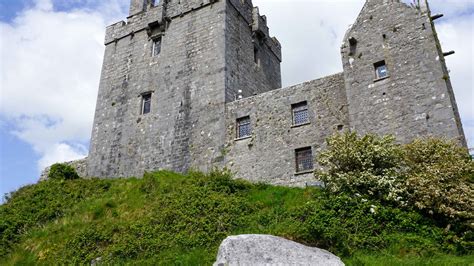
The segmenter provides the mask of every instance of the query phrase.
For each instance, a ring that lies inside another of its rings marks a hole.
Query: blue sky
[[[103,54],[103,39],[106,26],[126,18],[129,0],[0,0],[0,189],[0,195],[37,181],[42,168],[55,162],[77,159],[87,155]],[[342,71],[339,48],[348,25],[354,21],[363,4],[364,0],[252,0],[260,9],[260,13],[267,16],[271,32],[282,43],[283,53],[282,72],[284,87]],[[448,65],[465,130],[470,146],[474,146],[474,97],[473,92],[474,0],[430,0],[433,13],[444,13],[445,17],[435,22],[444,50],[455,50],[456,54],[447,58]],[[318,47],[318,53],[314,53],[314,47]]]

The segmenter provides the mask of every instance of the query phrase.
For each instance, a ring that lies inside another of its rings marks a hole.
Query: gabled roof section
[[[351,33],[356,26],[367,21],[370,17],[369,13],[375,9],[379,9],[384,6],[386,7],[385,11],[388,13],[384,15],[390,15],[390,12],[400,12],[396,9],[403,8],[410,9],[414,12],[420,14],[429,13],[428,0],[366,0],[364,5],[361,10],[354,24],[350,25],[344,36],[343,45],[351,37]]]

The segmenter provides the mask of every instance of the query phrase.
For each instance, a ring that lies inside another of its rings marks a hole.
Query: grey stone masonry
[[[266,17],[262,16],[250,0],[131,0],[130,13],[126,22],[122,21],[107,27],[105,39],[106,46],[93,127],[90,150],[84,175],[99,177],[141,176],[144,172],[165,169],[183,172],[193,169],[205,171],[215,168],[229,168],[240,178],[277,184],[298,186],[311,185],[316,181],[312,172],[316,167],[315,158],[325,144],[325,139],[335,132],[355,129],[360,133],[394,134],[399,142],[408,142],[418,137],[436,136],[454,139],[467,146],[444,58],[427,3],[422,1],[420,8],[411,7],[396,0],[368,0],[356,21],[346,33],[341,50],[344,72],[286,88],[281,88],[280,64],[282,60],[281,44],[270,35]]]
[[[223,152],[225,159],[225,165],[233,172],[238,173],[239,177],[258,182],[259,181],[280,185],[303,186],[314,182],[313,169],[298,173],[295,164],[295,150],[300,148],[311,147],[314,155],[325,147],[325,139],[334,133],[348,128],[347,104],[345,92],[343,75],[342,73],[287,88],[276,90],[226,104],[226,145]],[[308,108],[309,122],[296,126],[293,121],[292,105],[302,102],[306,102]],[[237,139],[236,119],[250,115],[252,134],[248,138]]]
[[[412,8],[398,1],[367,0],[356,22],[347,32],[341,50],[349,107],[349,117],[351,128],[362,134],[372,132],[383,134],[394,134],[401,142],[409,142],[415,138],[430,135],[457,139],[462,145],[467,146],[464,136],[453,92],[441,49],[426,3],[419,8]],[[376,78],[375,64],[383,61],[384,61],[389,74],[382,78]]]

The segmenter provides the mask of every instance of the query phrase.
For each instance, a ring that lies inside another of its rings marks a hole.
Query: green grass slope
[[[103,264],[188,265],[210,265],[215,259],[220,242],[228,235],[254,233],[278,235],[305,244],[327,249],[342,257],[348,265],[473,265],[474,257],[459,248],[451,235],[437,226],[436,222],[418,214],[348,196],[333,196],[314,188],[300,189],[248,183],[244,181],[233,180],[229,174],[216,172],[208,175],[193,173],[182,175],[169,172],[158,172],[146,175],[141,179],[49,180],[25,187],[14,193],[0,209],[0,265],[26,265],[89,264],[99,256]]]

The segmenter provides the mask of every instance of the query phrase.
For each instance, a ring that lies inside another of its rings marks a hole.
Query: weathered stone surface
[[[466,145],[463,131],[455,99],[441,47],[427,7],[421,0],[421,8],[410,7],[399,1],[367,0],[356,21],[346,33],[341,50],[348,103],[348,113],[351,128],[362,134],[372,132],[380,134],[393,134],[401,142],[409,142],[415,138],[430,135],[458,140],[461,144]],[[383,60],[386,62],[389,77],[376,80],[374,64]],[[349,41],[350,37],[357,42],[351,47]]]
[[[226,127],[225,165],[240,177],[256,182],[261,181],[277,185],[305,186],[309,182],[314,182],[314,177],[312,171],[297,173],[295,167],[295,149],[311,146],[315,155],[325,147],[325,139],[334,133],[349,128],[343,74],[338,74],[331,76],[287,88],[272,91],[226,104]],[[291,106],[302,101],[306,101],[309,109],[309,124],[294,127]],[[250,116],[252,128],[252,137],[245,139],[236,139],[236,119],[245,116]]]
[[[266,24],[249,1],[212,0],[162,1],[156,6],[146,5],[143,10],[143,1],[134,1],[128,22],[117,23],[107,28],[105,54],[97,102],[88,163],[88,176],[114,177],[141,176],[144,171],[167,169],[182,172],[192,168],[206,171],[216,166],[223,167],[222,150],[225,139],[225,103],[236,100],[240,89],[243,98],[281,87],[279,43],[265,31]],[[140,114],[141,94],[151,92],[151,112],[145,115]],[[151,56],[153,37],[159,35],[162,39],[162,48],[159,55]],[[250,25],[253,19],[261,20],[257,43],[257,36]],[[260,64],[254,62],[254,46],[258,48]]]
[[[415,8],[395,0],[367,0],[361,13],[344,38],[341,50],[344,72],[286,88],[281,88],[280,63],[282,59],[280,45],[277,39],[271,37],[266,19],[250,1],[232,0],[193,0],[171,1],[131,0],[130,16],[124,21],[108,26],[105,39],[106,46],[87,167],[87,176],[108,177],[142,176],[143,172],[164,169],[184,172],[190,169],[207,170],[226,167],[235,172],[236,177],[284,185],[302,186],[315,182],[312,171],[296,173],[295,149],[311,147],[314,158],[324,146],[326,137],[337,131],[354,129],[361,133],[394,134],[399,142],[408,142],[418,137],[433,136],[455,139],[466,145],[461,123],[444,58],[427,5]],[[308,105],[310,123],[297,127],[292,124],[291,105],[305,100]],[[251,138],[236,140],[236,119],[250,115],[252,131]],[[376,80],[374,64],[383,60],[386,64],[390,76]],[[151,93],[151,112],[145,115],[140,113],[143,93]],[[161,35],[161,54],[152,56],[153,40]],[[307,62],[307,64],[324,64],[324,62]]]
[[[227,237],[221,244],[218,252],[217,259],[213,266],[236,265],[292,265],[335,266],[344,265],[340,258],[325,250],[306,246],[286,239],[269,235],[240,235]]]

